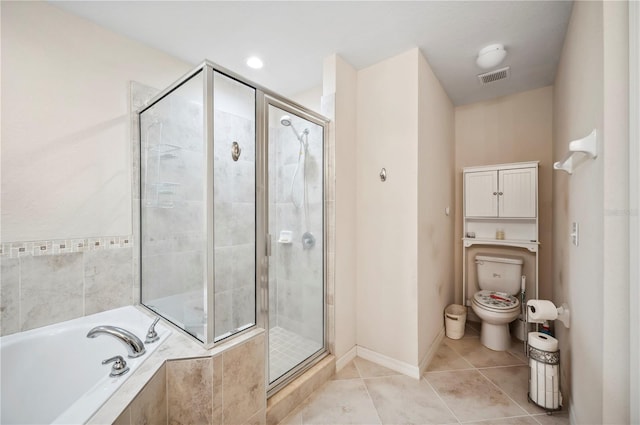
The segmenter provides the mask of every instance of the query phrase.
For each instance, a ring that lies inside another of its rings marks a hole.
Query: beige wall
[[[640,311],[637,307],[640,303],[640,261],[636,261],[640,256],[640,222],[639,218],[640,204],[640,2],[629,2],[629,58],[630,62],[629,71],[630,75],[629,84],[630,108],[629,115],[630,119],[629,148],[629,189],[630,242],[630,249],[629,253],[630,265],[630,295],[629,299],[630,313],[630,370],[630,400],[640,400]],[[640,423],[640,403],[631,403],[630,423]]]
[[[189,65],[158,51],[110,32],[86,20],[74,16],[44,2],[2,2],[2,241],[26,241],[131,234],[131,153],[129,127],[129,82],[135,80],[160,88],[168,85],[188,69]]]
[[[356,230],[357,226],[356,203],[357,156],[356,135],[356,104],[357,72],[352,66],[336,55],[332,55],[324,60],[323,81],[323,111],[331,120],[329,135],[333,139],[335,167],[335,181],[327,183],[335,185],[335,254],[334,258],[335,270],[335,284],[333,296],[329,295],[329,303],[334,309],[334,343],[333,352],[339,360],[356,346],[356,265],[354,260],[356,256]]]
[[[443,328],[443,309],[452,299],[452,253],[453,218],[445,215],[445,207],[453,208],[453,106],[419,50],[413,49],[358,72],[357,111],[357,308],[357,345],[402,364],[408,373],[416,373]],[[379,173],[383,167],[387,173],[387,182],[380,182]]]
[[[629,63],[628,48],[629,10],[627,2],[603,2],[604,104],[603,159],[604,165],[603,187],[604,230],[603,247],[603,281],[605,285],[603,295],[603,423],[628,423],[630,419],[629,321],[630,315],[628,300],[630,295],[629,268],[629,190],[628,160],[629,156]]]
[[[455,262],[456,302],[460,304],[462,295],[462,207],[463,203],[462,190],[462,167],[531,161],[540,161],[539,174],[539,239],[541,243],[539,253],[539,298],[551,299],[553,282],[552,278],[553,256],[552,231],[552,173],[553,169],[552,146],[552,110],[553,88],[549,86],[483,102],[462,106],[455,108],[455,198],[456,202],[455,237]],[[535,257],[526,255],[525,270],[535,270]],[[527,290],[529,296],[533,296],[533,279],[528,279]],[[527,254],[525,250],[515,249],[514,254]],[[472,274],[473,262],[466,264]],[[526,275],[533,277],[533,273]]]
[[[420,54],[419,59],[418,91],[419,95],[418,146],[418,312],[418,361],[422,363],[430,353],[434,343],[442,329],[443,312],[446,306],[454,301],[454,284],[453,239],[455,222],[454,213],[454,108],[449,98],[424,57]]]
[[[418,127],[418,50],[414,49],[359,71],[357,85],[357,250],[357,331],[358,345],[409,365],[417,365],[417,253]],[[387,180],[383,184],[378,176],[382,168],[386,168]]]
[[[2,84],[1,233],[3,242],[28,242],[17,244],[26,251],[17,258],[15,245],[10,257],[8,248],[0,255],[1,275],[1,334],[8,334],[134,303],[140,294],[136,284],[135,237],[132,244],[132,152],[130,125],[130,81],[136,80],[150,86],[165,87],[186,71],[190,66],[156,50],[117,35],[44,2],[2,2]],[[96,241],[104,248],[96,250]]]
[[[554,94],[554,157],[560,158],[567,152],[569,141],[585,136],[595,127],[598,132],[598,158],[581,163],[572,175],[558,172],[554,175],[553,205],[555,262],[553,272],[554,284],[553,299],[557,303],[567,302],[571,309],[571,329],[556,326],[561,352],[563,393],[569,404],[573,423],[629,423],[629,317],[628,249],[628,220],[624,212],[628,207],[628,133],[627,111],[628,103],[628,70],[627,4],[623,2],[575,2],[556,78]],[[571,222],[577,222],[581,228],[579,246],[572,245],[568,234]]]

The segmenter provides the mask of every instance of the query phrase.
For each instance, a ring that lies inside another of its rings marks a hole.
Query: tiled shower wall
[[[215,312],[217,329],[231,330],[245,325],[255,319],[255,183],[255,120],[235,113],[215,109],[214,114],[214,196],[215,280]],[[233,141],[238,141],[241,148],[241,154],[238,161],[233,161],[230,154]]]

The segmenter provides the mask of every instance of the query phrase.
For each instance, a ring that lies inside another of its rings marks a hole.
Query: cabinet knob
[[[497,192],[493,192],[493,195],[497,195],[498,193]]]
[[[498,195],[502,196],[503,194],[503,192],[498,192]]]

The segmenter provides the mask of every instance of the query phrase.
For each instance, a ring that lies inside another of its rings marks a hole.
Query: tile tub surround
[[[188,359],[168,360],[155,374],[122,414],[116,419],[115,424],[121,424],[265,424],[266,398],[264,382],[264,339],[262,334],[220,354],[210,357]]]
[[[117,237],[89,238],[82,239],[3,243],[0,255],[1,276],[0,287],[0,335],[7,335],[99,312],[133,304],[134,291],[133,272],[133,240],[131,236]]]
[[[464,337],[458,341],[445,338],[424,375],[420,380],[413,379],[358,357],[338,372],[331,381],[315,392],[280,423],[286,425],[355,423],[354,424],[442,424],[529,425],[544,424],[569,425],[569,419],[566,410],[549,416],[541,409],[527,401],[528,378],[528,367],[525,359],[519,355],[520,343],[514,340],[512,350],[502,354],[484,348],[481,344],[478,331],[468,326]],[[490,353],[498,354],[492,360]]]
[[[177,330],[157,349],[87,423],[92,425],[112,423],[123,424],[160,423],[197,423],[196,418],[211,418],[211,423],[224,423],[223,410],[243,409],[241,423],[247,422],[254,417],[263,418],[266,407],[266,393],[264,389],[264,330],[256,329],[209,350],[205,350],[201,345]],[[147,406],[151,403],[161,405],[166,413],[166,420],[141,422],[145,410],[141,406]],[[225,373],[238,376],[238,381],[224,380]],[[199,402],[197,412],[187,411],[193,402]],[[199,403],[210,395],[213,403]],[[207,374],[210,370],[213,375],[209,377],[198,376],[200,372]]]

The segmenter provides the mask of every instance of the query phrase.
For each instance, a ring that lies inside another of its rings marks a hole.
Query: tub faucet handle
[[[159,338],[159,336],[156,331],[155,328],[156,325],[160,319],[158,315],[149,328],[147,333],[145,343],[151,343],[156,342]]]
[[[118,377],[125,374],[129,371],[129,367],[128,367],[126,362],[122,356],[118,355],[102,361],[103,365],[113,362],[111,372],[109,376],[112,377]]]

